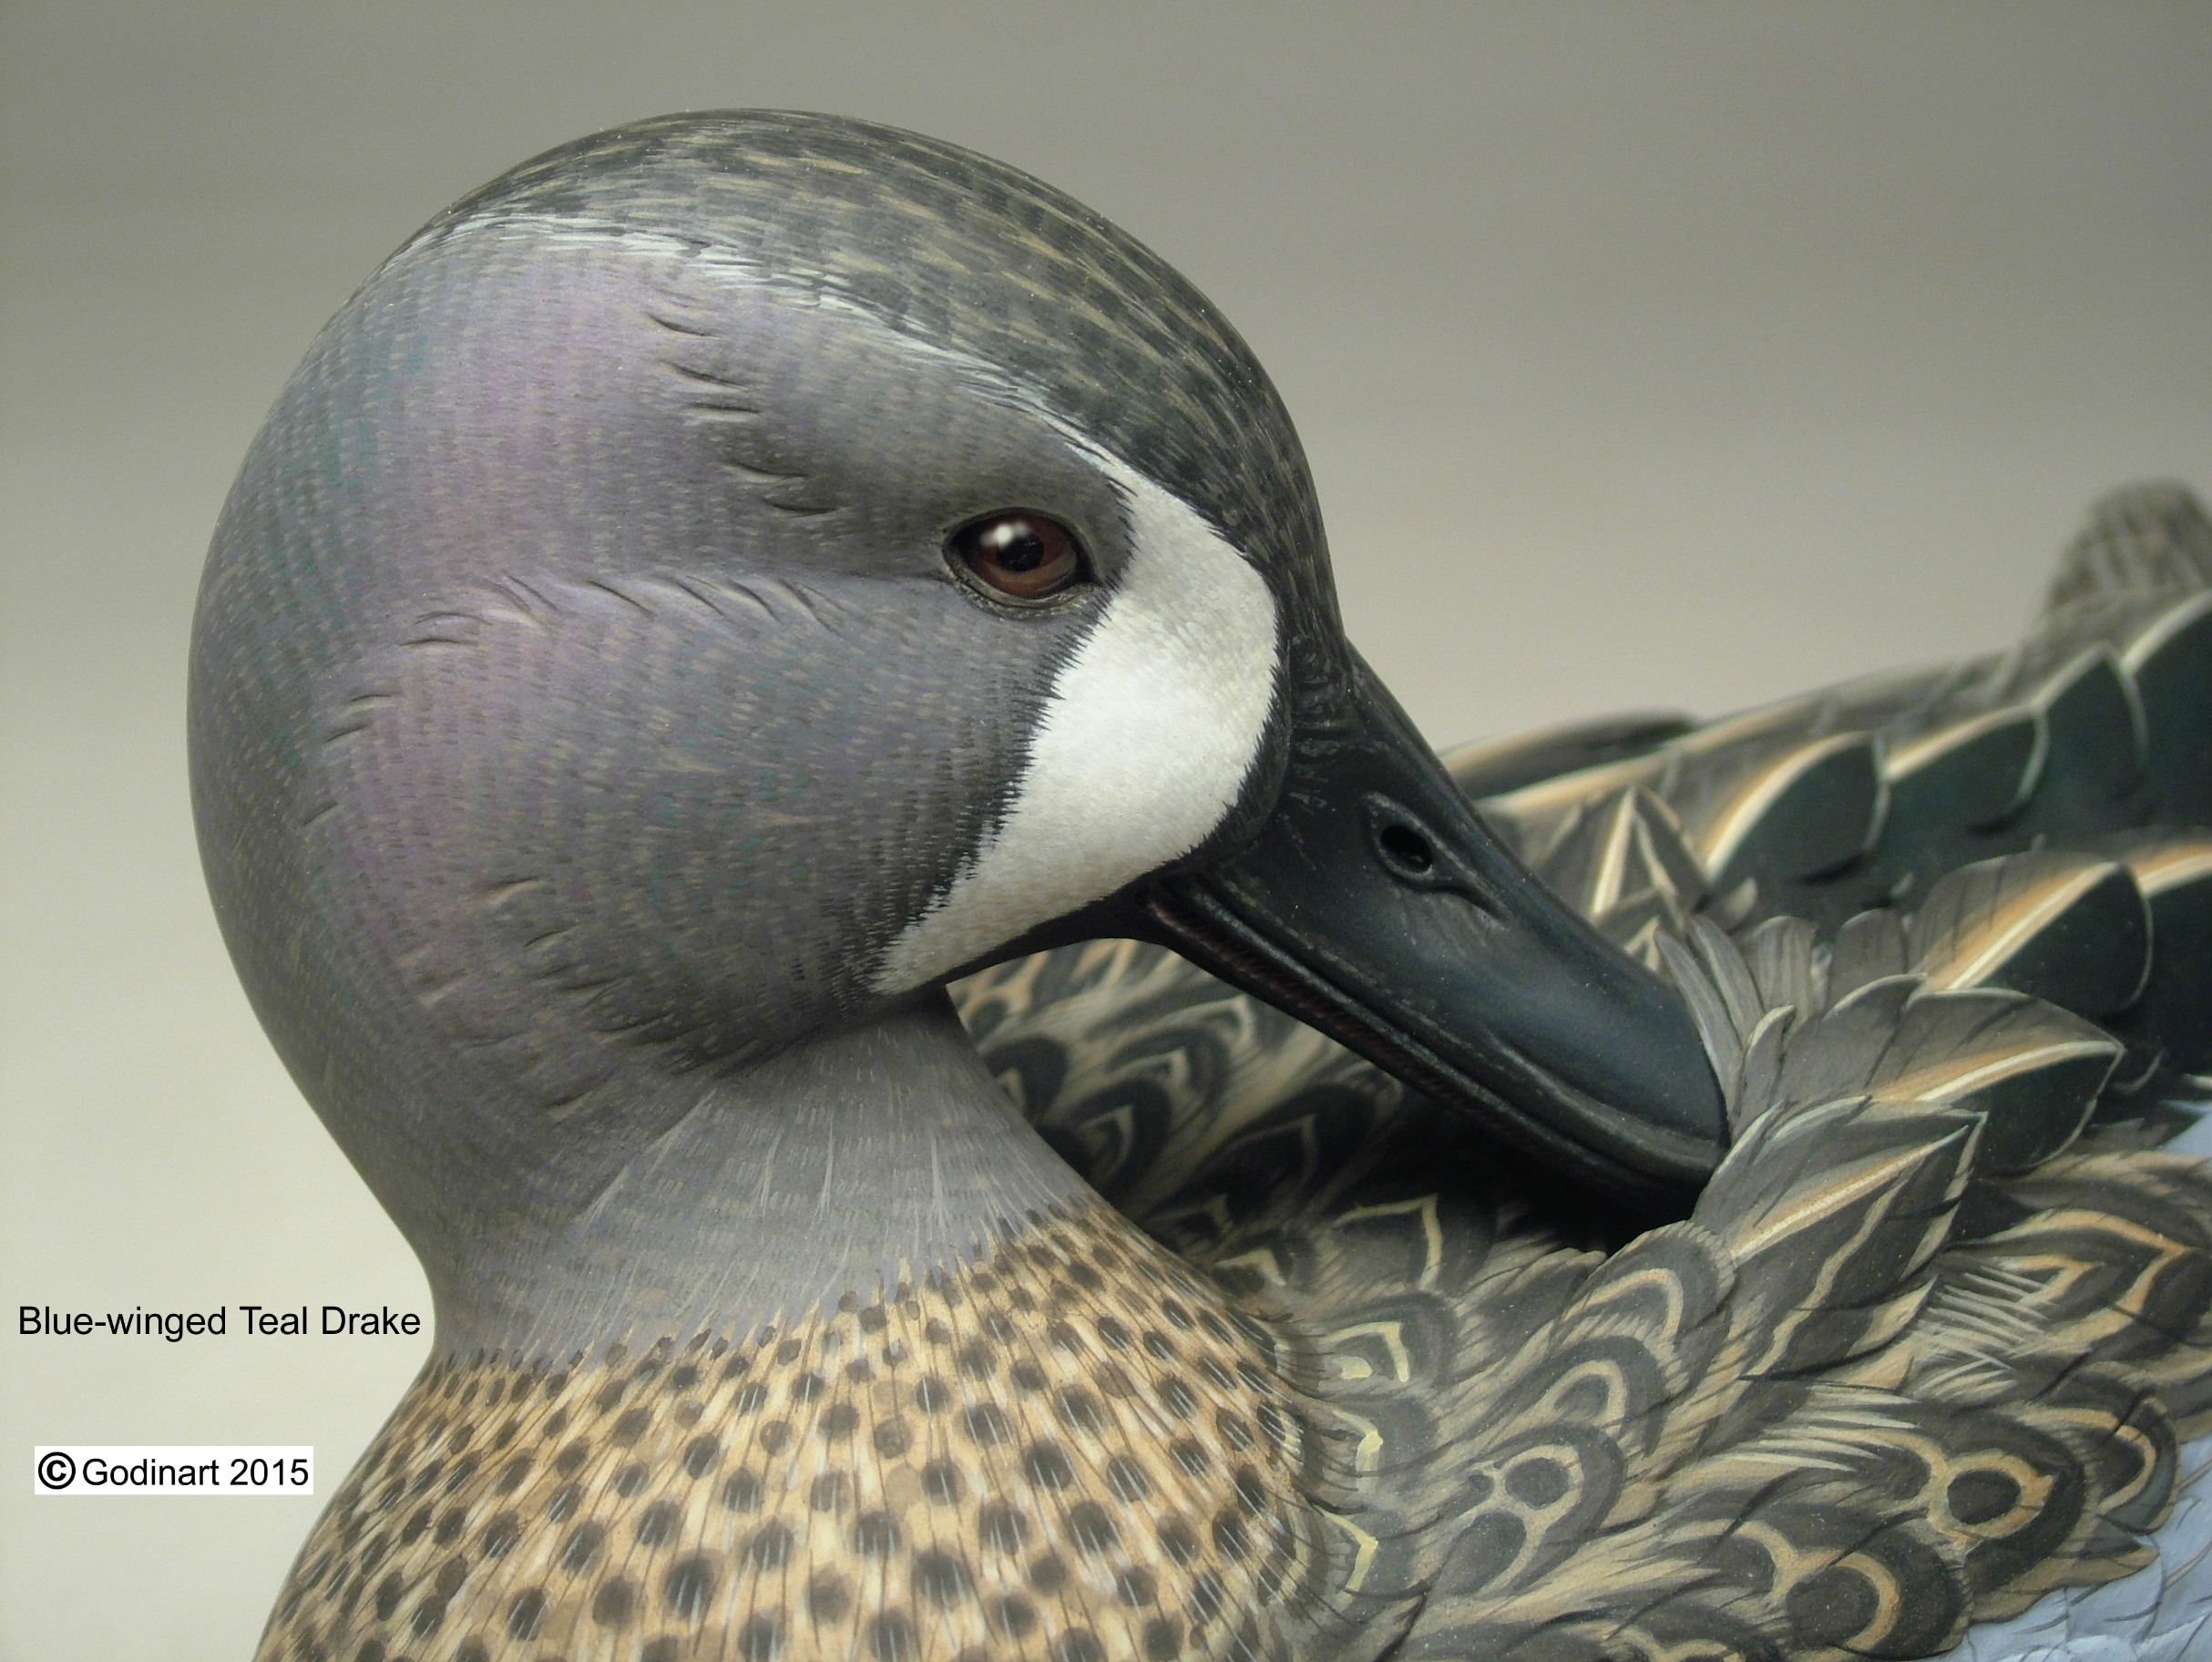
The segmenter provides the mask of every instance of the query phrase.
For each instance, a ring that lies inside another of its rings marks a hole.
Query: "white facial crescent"
[[[927,982],[1045,922],[1101,898],[1200,845],[1235,804],[1264,738],[1278,662],[1276,606],[1262,577],[1189,506],[1151,480],[1105,457],[1130,506],[1132,554],[1097,623],[1055,680],[1009,808],[942,895],[890,945],[874,980],[876,991],[894,994]]]

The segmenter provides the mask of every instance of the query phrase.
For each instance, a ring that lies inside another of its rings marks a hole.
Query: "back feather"
[[[1648,715],[1451,752],[1447,764],[1541,873],[1624,941],[1652,916],[1705,912],[1732,929],[1777,915],[1810,918],[1828,935],[1869,907],[1920,907],[1943,876],[1975,861],[2054,846],[2087,847],[2144,826],[2212,827],[2212,522],[2180,487],[2156,484],[2120,491],[2100,503],[2064,558],[2048,608],[2022,643],[2007,652],[1943,669],[1876,676],[1698,727]],[[1612,734],[1600,764],[1529,777],[1537,760],[1576,760],[1575,734]],[[2208,873],[2174,877],[2201,900]]]

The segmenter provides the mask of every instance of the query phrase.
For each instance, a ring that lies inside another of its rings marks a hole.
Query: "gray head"
[[[458,1137],[508,1171],[635,1131],[623,1109],[638,1074],[742,1064],[898,998],[1198,848],[1265,790],[1285,595],[1326,596],[1318,521],[1293,429],[1252,354],[1203,298],[1144,248],[1038,180],[951,146],[847,120],[752,113],[668,118],[581,141],[525,166],[440,216],[373,277],[320,337],[255,445],[218,530],[198,625],[193,706],[196,782],[211,883],[243,976],[288,1062],[405,1225]],[[1009,605],[947,561],[947,532],[1009,505],[1043,511],[1080,536],[1092,579],[1055,604]]]
[[[1285,848],[1228,886],[1227,911],[1143,902],[1167,873],[1212,870],[1299,802],[1388,864],[1393,826],[1435,856],[1367,908],[1386,958],[1444,888],[1455,939],[1532,900],[1469,854],[1480,832],[1341,639],[1311,486],[1290,421],[1252,354],[1204,298],[1146,249],[1051,188],[958,148],[858,122],[783,113],[672,117],[577,142],[525,165],[435,219],[366,283],[319,338],[257,440],[216,533],[192,666],[194,782],[210,884],[245,983],[293,1072],[418,1247],[502,1227],[541,1185],[617,1168],[666,1126],[641,1108],[667,1081],[737,1071],[923,996],[960,969],[1045,938],[1147,927],[1250,970],[1257,938],[1322,957],[1261,891],[1328,836],[1289,822]],[[947,555],[960,528],[1009,508],[1048,517],[1080,543],[1082,577],[1041,604],[1014,604]],[[1498,1049],[1489,1030],[1445,1022],[1409,1051],[1401,1021],[1377,1052],[1409,1076],[1490,1100],[1459,1063]],[[1346,756],[1389,752],[1415,772],[1325,802],[1320,775]],[[1356,1042],[1378,995],[1336,990]],[[1587,950],[1548,918],[1536,956]]]

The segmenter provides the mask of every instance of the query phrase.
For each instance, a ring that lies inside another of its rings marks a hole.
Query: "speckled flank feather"
[[[270,1662],[481,1662],[489,1657],[679,1659],[845,1657],[896,1662],[1034,1657],[1069,1662],[1284,1652],[1290,1616],[1321,1577],[1326,1533],[1296,1485],[1306,1454],[1298,1395],[1280,1380],[1269,1338],[1208,1283],[1102,1208],[1019,1227],[981,1262],[780,1327],[523,1367],[494,1361],[434,1361],[340,1492],[304,1550],[259,1654]]]

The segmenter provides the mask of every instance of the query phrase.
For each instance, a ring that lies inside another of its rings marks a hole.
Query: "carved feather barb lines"
[[[1219,1162],[1233,1144],[1266,1158],[1246,1161],[1262,1187],[1312,1182],[1324,1158],[1345,1159],[1378,1144],[1367,1133],[1403,1113],[1403,1089],[1330,1041],[1270,1007],[1238,994],[1162,948],[1110,939],[1041,954],[985,971],[956,988],[957,1003],[993,1071],[1055,1147],[1124,1212],[1154,1228],[1195,1173]],[[1218,1212],[1217,1196],[1209,1195],[1194,1210]]]
[[[2174,1431],[2159,1400],[2204,1400],[2208,1195],[2195,1163],[2088,1144],[2021,1179],[1975,1177],[1988,1111],[1960,1103],[2094,1030],[2019,992],[1930,991],[1911,974],[1879,976],[1824,1008],[1810,929],[1780,924],[1756,932],[1746,953],[1705,924],[1678,950],[1707,1008],[1734,1028],[1783,1034],[1737,1149],[1693,1221],[1649,1235],[1608,1260],[1481,1179],[1480,1153],[1410,1114],[1371,1120],[1349,1090],[1331,1112],[1357,1114],[1369,1155],[1351,1182],[1309,1168],[1261,1192],[1237,1177],[1240,1135],[1267,1135],[1266,1115],[1244,1105],[1225,1134],[1214,1103],[1178,1104],[1218,1127],[1153,1222],[1270,1321],[1283,1362],[1311,1404],[1310,1493],[1339,1528],[1347,1600],[1426,1596],[1403,1641],[1406,1654],[1553,1657],[1920,1654],[1953,1641],[1967,1621],[2022,1609],[2049,1587],[2127,1574],[2170,1491]],[[1208,1007],[1197,971],[1128,955],[1151,1011]],[[1971,1240],[1953,1238],[1961,1197],[2002,1187],[2014,1224]],[[1111,1023],[1111,980],[1087,983],[1088,1021]],[[1111,1075],[1063,1072],[1059,1110]],[[1173,1077],[1226,1082],[1234,1070],[1187,1068]],[[1770,1003],[1784,990],[1804,1001],[1803,1016]]]
[[[1572,740],[1599,724],[1455,752],[1449,758],[1474,788],[1498,785],[1484,805],[1541,872],[1605,916],[1614,902],[1587,874],[1589,824],[1616,812],[1623,797],[1644,791],[1665,804],[1697,879],[1671,885],[1682,906],[1707,908],[1730,928],[1784,914],[1816,919],[1827,933],[1868,907],[1916,903],[1944,873],[1979,859],[2084,841],[2145,824],[2212,826],[2212,521],[2180,487],[2149,484],[2117,492],[2098,505],[2064,558],[2048,608],[2012,651],[1940,670],[1885,674],[1705,724],[1672,728],[1651,718],[1604,730],[1602,764],[1531,779],[1522,762],[1576,755]]]
[[[2205,1390],[2210,1192],[2196,1162],[2084,1148],[2022,1180],[1978,1175],[1986,1110],[1964,1106],[2003,1066],[2006,1047],[2034,1059],[2094,1029],[2015,992],[1928,990],[1918,976],[1885,977],[1792,1022],[1764,1103],[1743,1104],[1745,1131],[1689,1223],[1649,1235],[1607,1262],[1506,1370],[1477,1370],[1446,1422],[1477,1505],[1442,1526],[1454,1540],[1406,1647],[1408,1655],[1541,1657],[1925,1655],[1955,1642],[1970,1621],[2015,1614],[2053,1586],[2111,1579],[2140,1566],[2172,1493],[2176,1407]],[[1612,1336],[1635,1335],[1637,1387],[1607,1394],[1583,1386],[1596,1416],[1565,1414],[1571,1354],[1614,1282],[1645,1285],[1664,1261],[1672,1288]],[[1741,1039],[1777,1012],[1742,995],[1760,980],[1709,925],[1669,960]],[[1961,1202],[1975,1188],[2003,1188],[2021,1222],[1970,1241],[1956,1238]],[[2072,1093],[2092,1099],[2118,1047],[2108,1042]],[[1572,1479],[1555,1494],[1521,1465],[1533,1453]],[[1778,949],[1766,965],[1771,981],[1806,979]],[[1516,1411],[1533,1400],[1551,1409],[1541,1425]]]

